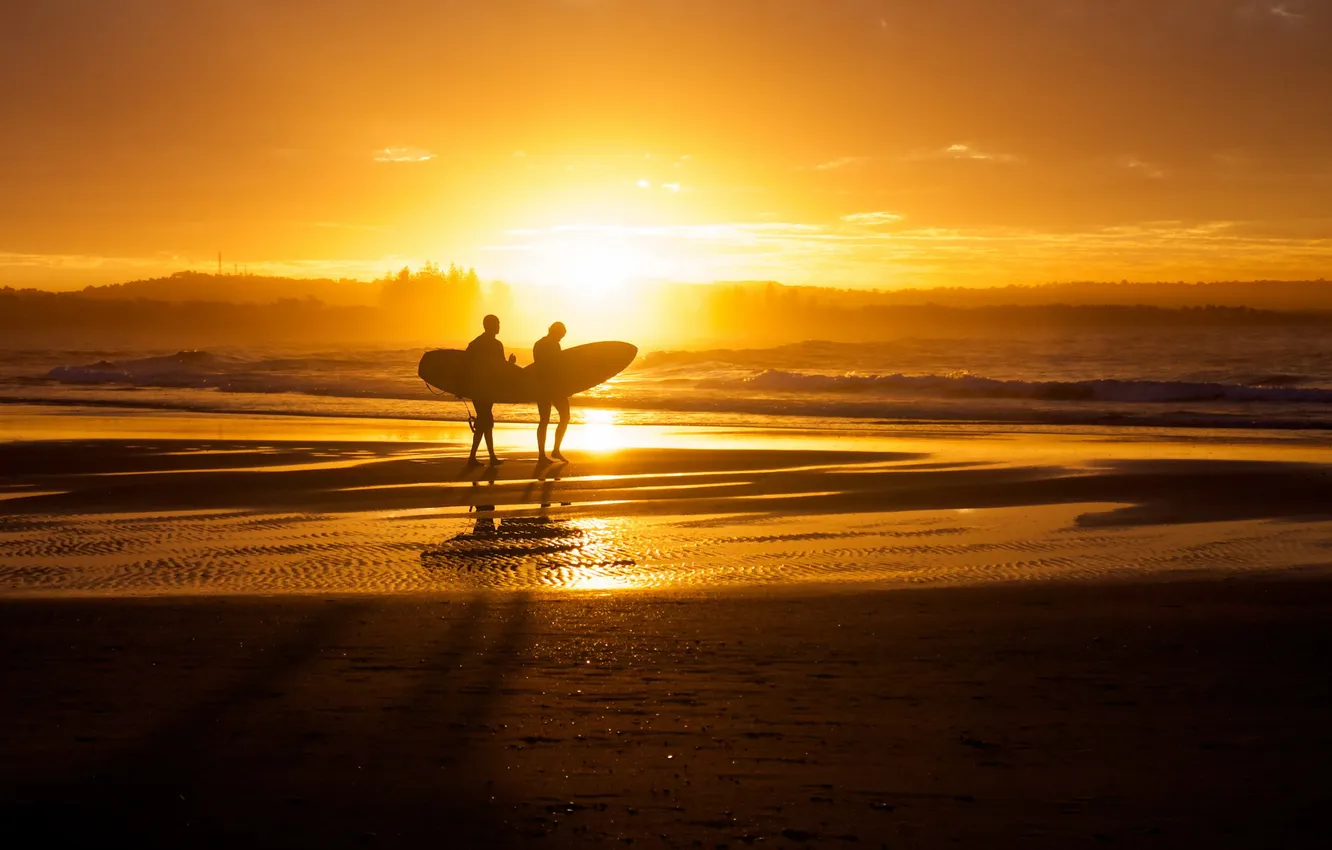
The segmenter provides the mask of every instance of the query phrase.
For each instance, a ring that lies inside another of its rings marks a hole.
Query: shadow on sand
[[[16,652],[7,685],[5,760],[15,772],[4,782],[2,814],[10,832],[83,846],[182,847],[209,846],[402,846],[427,839],[437,846],[504,846],[523,838],[501,791],[474,778],[497,773],[481,767],[500,750],[487,723],[509,679],[524,662],[530,622],[529,601],[523,594],[510,594],[500,604],[479,595],[469,601],[372,603],[315,600],[266,606],[261,600],[197,608],[202,617],[188,646],[166,645],[152,635],[179,633],[189,606],[92,602],[10,608],[2,630],[4,644]],[[55,621],[65,616],[84,622],[72,631]]]

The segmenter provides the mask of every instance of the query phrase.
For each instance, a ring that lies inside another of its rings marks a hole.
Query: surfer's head
[[[567,331],[565,325],[561,322],[557,321],[550,325],[548,331],[549,336],[558,341],[565,337]]]
[[[492,334],[497,334],[500,329],[500,320],[496,315],[488,314],[483,319],[483,327],[486,332]]]

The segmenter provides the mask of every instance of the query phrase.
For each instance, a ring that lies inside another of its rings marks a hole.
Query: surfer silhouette
[[[491,313],[483,318],[484,332],[469,343],[466,349],[470,372],[476,385],[484,386],[490,377],[497,373],[506,363],[503,343],[496,338],[500,328],[500,319]],[[493,443],[493,400],[484,398],[480,392],[473,399],[476,409],[476,420],[468,465],[480,464],[476,456],[480,443],[484,437],[491,465],[498,465],[503,462],[495,455]],[[512,365],[517,359],[511,355],[507,362]]]
[[[537,430],[537,438],[539,453],[539,462],[549,461],[545,452],[546,437],[552,406],[558,411],[560,419],[556,429],[551,457],[560,461],[566,461],[560,450],[570,420],[570,409],[568,396],[551,396],[538,398],[539,424]],[[560,342],[567,332],[563,323],[558,321],[550,325],[547,335],[533,345],[533,368],[537,373],[537,386],[550,384],[558,367],[562,349]]]

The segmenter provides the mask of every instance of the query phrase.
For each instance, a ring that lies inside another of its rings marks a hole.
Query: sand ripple
[[[1246,521],[1121,528],[1079,525],[1078,516],[1114,511],[1117,505],[1068,505],[1043,508],[901,513],[763,517],[594,517],[548,512],[458,514],[425,520],[388,514],[260,514],[235,512],[164,516],[4,517],[0,550],[0,593],[261,593],[398,592],[468,588],[611,591],[644,588],[704,589],[741,585],[784,585],[802,583],[964,584],[1009,581],[1104,579],[1159,574],[1325,567],[1332,563],[1332,531],[1326,524]]]

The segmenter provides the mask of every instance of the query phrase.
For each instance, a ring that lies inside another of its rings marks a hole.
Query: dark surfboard
[[[607,341],[581,345],[563,350],[556,364],[538,369],[535,364],[522,368],[506,363],[491,363],[473,372],[464,351],[448,349],[428,351],[422,356],[417,373],[429,385],[459,397],[501,403],[534,403],[541,399],[571,396],[595,387],[623,371],[637,356],[637,346],[622,342]]]

